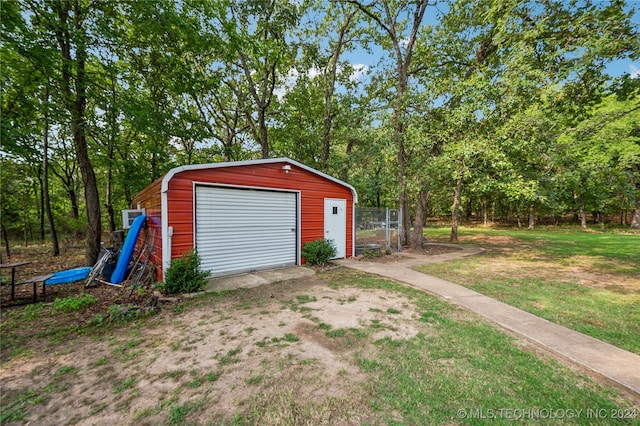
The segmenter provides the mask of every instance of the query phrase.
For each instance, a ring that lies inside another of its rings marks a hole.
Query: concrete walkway
[[[454,246],[463,249],[462,251],[427,257],[413,254],[401,254],[406,260],[389,264],[360,261],[349,259],[335,262],[346,267],[378,275],[398,281],[429,292],[476,313],[494,323],[537,344],[555,354],[589,370],[632,393],[636,398],[640,397],[640,356],[583,334],[561,326],[461,286],[411,269],[417,266],[456,259],[480,253],[483,249],[461,246]]]

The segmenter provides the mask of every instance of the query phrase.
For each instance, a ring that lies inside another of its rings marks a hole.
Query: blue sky
[[[632,78],[636,78],[640,77],[640,62],[634,62],[629,59],[624,59],[612,63],[606,68],[609,74],[615,77],[623,75],[625,73],[629,73]]]
[[[609,74],[614,77],[618,77],[626,73],[630,74],[632,78],[636,78],[640,77],[640,60],[633,61],[629,58],[612,62],[607,68]],[[627,0],[627,6],[629,10],[634,12],[631,19],[632,22],[636,28],[636,30],[640,32],[640,0]]]

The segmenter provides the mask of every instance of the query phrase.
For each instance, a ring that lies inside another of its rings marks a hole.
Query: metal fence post
[[[386,219],[385,230],[385,250],[390,248],[390,221],[389,208],[386,208],[386,214],[385,221]]]
[[[400,252],[402,251],[402,240],[403,230],[402,226],[403,222],[402,215],[402,208],[401,208],[399,209],[398,210],[398,219],[397,217],[398,222],[397,243],[397,251]]]

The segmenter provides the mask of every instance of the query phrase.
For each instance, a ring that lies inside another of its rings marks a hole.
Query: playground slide
[[[143,215],[136,217],[131,227],[128,232],[121,250],[114,270],[110,280],[112,284],[120,284],[125,278],[128,266],[134,251],[135,246],[139,235],[144,225],[144,221],[146,220],[146,215]]]

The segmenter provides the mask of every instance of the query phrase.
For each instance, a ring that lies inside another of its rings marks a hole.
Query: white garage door
[[[210,271],[213,276],[244,272],[261,269],[295,265],[298,257],[297,248],[297,193],[261,190],[205,186],[196,186],[195,246],[201,259],[201,269]]]

